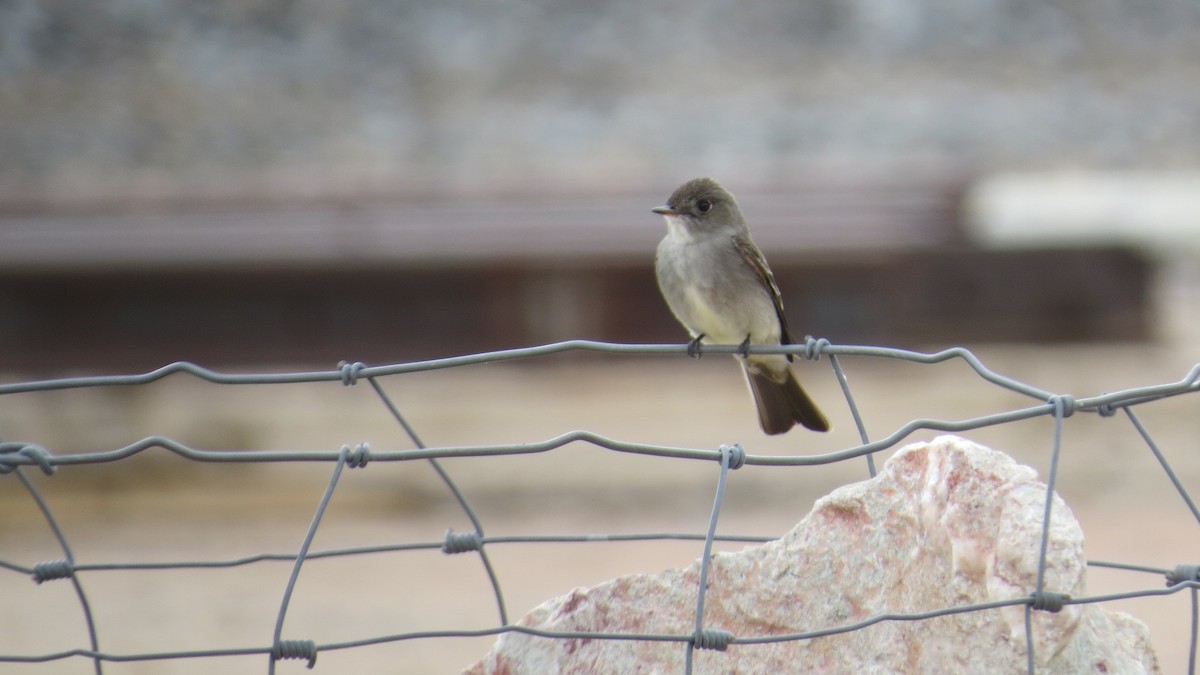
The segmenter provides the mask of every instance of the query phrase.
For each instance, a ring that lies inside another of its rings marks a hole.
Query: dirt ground
[[[383,386],[428,446],[529,443],[581,428],[622,440],[701,448],[739,441],[752,455],[819,454],[858,444],[858,435],[827,360],[797,364],[799,375],[835,423],[827,436],[798,431],[770,439],[758,431],[741,376],[731,358],[628,358],[586,355],[549,358],[533,363],[488,365],[387,378]],[[329,478],[331,464],[195,464],[154,450],[122,463],[64,468],[52,478],[31,474],[60,523],[79,563],[215,560],[296,551]],[[147,386],[11,396],[0,401],[0,425],[6,440],[34,441],[58,453],[111,449],[155,433],[204,449],[333,449],[366,441],[374,451],[412,447],[369,386],[311,385],[220,387],[180,377]],[[718,475],[712,463],[645,458],[577,443],[547,453],[520,457],[446,460],[443,465],[477,510],[487,535],[704,532]],[[421,550],[315,560],[305,564],[287,615],[283,637],[329,643],[422,630],[473,629],[497,625],[497,604],[477,557]],[[285,562],[262,562],[228,569],[98,571],[81,574],[104,652],[118,654],[268,646],[291,565]],[[1088,558],[1168,568],[1200,559],[1198,524],[1128,420],[1079,413],[1066,421],[1058,486],[1085,531]],[[1197,363],[1194,295],[1183,294],[1164,317],[1161,339],[1151,344],[970,346],[990,368],[1018,380],[1077,397],[1179,380]],[[447,528],[469,532],[470,524],[426,463],[376,463],[344,473],[313,550],[441,540]],[[856,356],[841,360],[871,438],[884,438],[914,418],[963,419],[1036,404],[980,380],[961,361],[930,366]],[[686,565],[699,556],[703,542],[493,544],[489,549],[512,621],[545,599],[622,574]],[[864,460],[807,468],[746,467],[731,475],[719,533],[776,536],[793,526],[823,493],[868,476]],[[65,581],[36,585],[22,575],[0,569],[0,654],[42,654],[87,646],[78,600]],[[320,653],[316,673],[453,673],[483,655],[493,638],[428,638]],[[63,556],[21,483],[0,476],[0,560],[26,565]],[[1190,490],[1200,485],[1195,394],[1139,407],[1136,413]],[[1190,596],[1184,594],[1111,603],[1148,623],[1165,673],[1185,672],[1190,628]],[[1041,418],[962,433],[1047,473],[1052,442],[1051,421]],[[266,656],[105,663],[104,673],[264,673]],[[1163,587],[1160,576],[1091,568],[1090,594]],[[41,664],[3,666],[5,674],[93,673],[90,662],[74,658]],[[306,672],[302,661],[287,661],[276,672]],[[907,441],[930,439],[937,433],[918,430]]]

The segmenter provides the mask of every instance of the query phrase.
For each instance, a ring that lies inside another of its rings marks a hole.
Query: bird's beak
[[[666,216],[670,216],[679,215],[678,211],[669,206],[664,205],[650,209],[655,213]]]

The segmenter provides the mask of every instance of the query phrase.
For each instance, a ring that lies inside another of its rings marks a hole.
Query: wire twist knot
[[[1060,612],[1063,608],[1066,602],[1070,600],[1071,596],[1067,594],[1045,591],[1037,591],[1030,596],[1032,600],[1031,605],[1034,610],[1044,611],[1055,613]]]
[[[1048,400],[1054,407],[1055,416],[1064,419],[1071,416],[1078,408],[1077,402],[1073,396],[1064,394],[1051,396]]]
[[[722,458],[722,462],[727,463],[729,469],[734,470],[741,468],[744,464],[746,459],[746,453],[740,444],[736,444],[730,445],[723,445],[719,448]]]
[[[1194,564],[1179,564],[1174,569],[1166,574],[1167,584],[1168,587],[1173,586],[1180,583],[1192,581],[1200,581],[1200,565]]]
[[[281,640],[272,647],[271,654],[274,661],[290,659],[307,659],[307,668],[312,669],[315,665],[317,657],[317,648],[315,642],[311,640]]]
[[[51,453],[43,447],[33,444],[12,442],[8,443],[0,443],[0,474],[7,474],[18,468],[22,463],[6,460],[6,455],[19,455],[30,459],[32,463],[38,466],[45,475],[51,475],[55,473],[57,467],[51,463]]]
[[[351,386],[355,385],[361,372],[367,366],[361,362],[355,362],[351,363],[346,361],[341,361],[338,365],[340,372],[343,385],[347,386]]]
[[[1111,417],[1117,414],[1118,408],[1110,403],[1105,403],[1097,406],[1097,413],[1102,417]]]
[[[704,649],[720,651],[725,651],[728,647],[735,639],[734,634],[728,631],[717,629],[705,629],[697,631],[693,638],[693,644],[696,649]]]
[[[35,564],[32,573],[32,577],[35,583],[40,584],[46,581],[73,577],[74,567],[72,561],[64,560],[47,561]]]
[[[370,460],[370,451],[368,443],[360,443],[352,449],[347,445],[343,445],[342,452],[345,453],[345,462],[348,467],[353,468],[358,468],[365,467]]]
[[[804,356],[806,360],[819,360],[825,348],[831,345],[829,340],[825,338],[815,338],[810,335],[805,337],[805,349]]]
[[[455,554],[480,550],[483,544],[482,537],[478,532],[460,533],[454,533],[452,529],[448,529],[446,535],[442,548],[443,553],[450,554]]]

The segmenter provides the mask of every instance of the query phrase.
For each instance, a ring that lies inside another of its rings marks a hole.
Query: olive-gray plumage
[[[675,317],[683,324],[697,343],[730,344],[792,344],[779,290],[762,253],[752,241],[735,198],[711,178],[699,178],[683,184],[669,198],[666,205],[652,209],[666,218],[667,234],[657,247],[656,270],[660,290]],[[797,382],[789,365],[790,355],[746,355],[742,362],[758,411],[760,424],[766,434],[781,434],[797,423],[816,431],[828,431],[829,422]]]

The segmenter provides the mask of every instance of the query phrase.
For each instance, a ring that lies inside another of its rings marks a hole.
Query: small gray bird
[[[790,367],[791,355],[748,355],[749,345],[792,344],[779,289],[763,255],[753,241],[734,197],[712,178],[699,178],[683,184],[669,198],[666,205],[651,209],[666,219],[667,234],[657,248],[656,271],[659,287],[673,314],[693,337],[687,352],[697,357],[701,343],[740,344],[744,350],[742,363],[758,410],[760,425],[766,434],[775,435],[788,431],[797,422],[817,432],[830,430],[829,422],[798,383]]]

